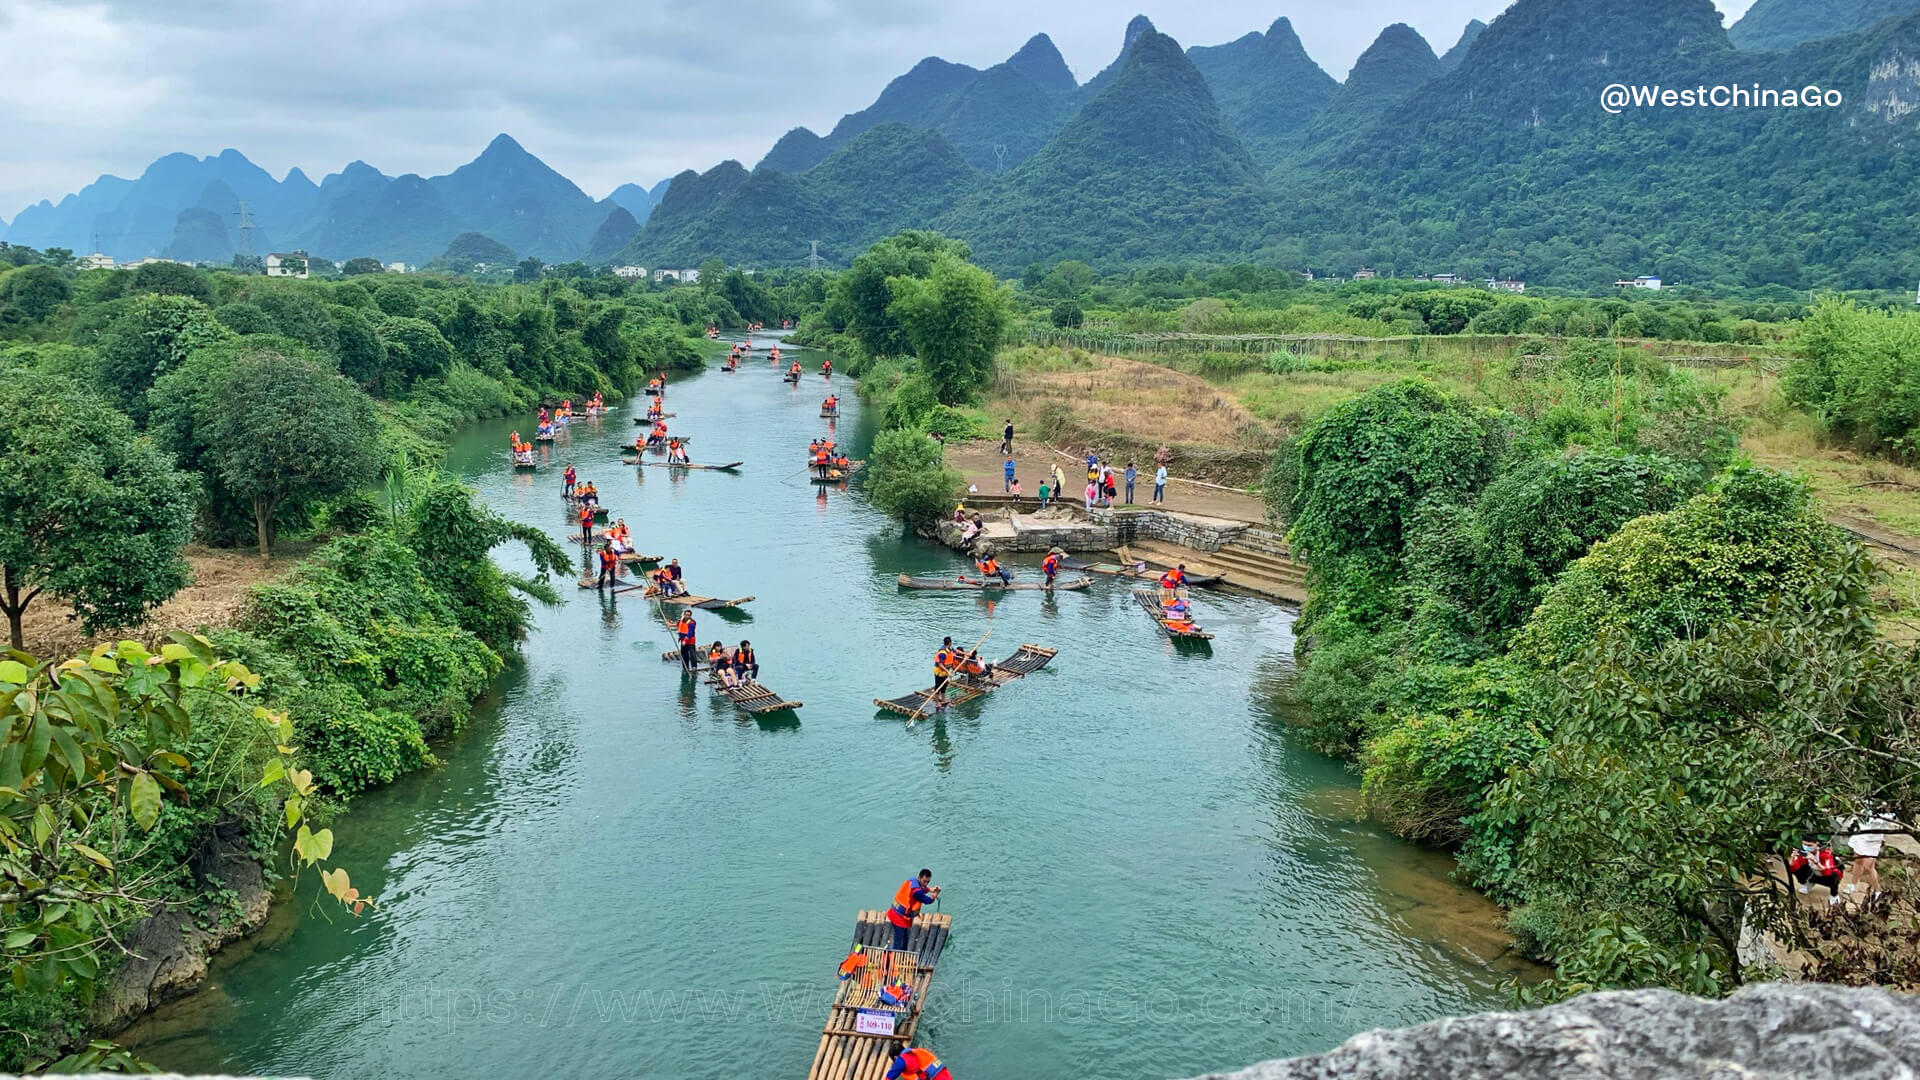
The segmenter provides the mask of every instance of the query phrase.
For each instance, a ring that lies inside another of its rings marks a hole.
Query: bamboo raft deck
[[[1023,643],[1016,652],[1005,661],[995,665],[991,674],[978,679],[956,674],[949,681],[944,705],[950,706],[971,701],[1042,668],[1057,654],[1058,650]],[[894,699],[875,699],[874,704],[880,709],[912,718],[927,715],[940,705],[936,692],[930,688],[915,691]]]
[[[655,416],[635,416],[631,418],[635,425],[648,425],[657,420],[671,419],[677,417],[677,412],[663,412]]]
[[[747,596],[729,600],[690,594],[668,597],[650,594],[649,598],[662,605],[688,606],[704,610],[717,610],[740,607],[754,600],[755,596]]]
[[[973,579],[962,576],[954,578],[929,578],[911,576],[903,573],[898,575],[897,583],[900,588],[911,590],[993,592],[1012,591],[1047,591],[1049,587],[1045,582],[1004,583],[998,580]],[[1091,587],[1092,580],[1089,576],[1060,581],[1050,587],[1055,591],[1082,591]]]
[[[701,653],[690,671],[707,672],[705,681],[710,688],[725,697],[737,707],[753,716],[761,716],[784,711],[798,710],[805,705],[801,701],[784,699],[756,680],[729,687],[715,679],[705,661],[705,654]],[[662,654],[661,661],[678,664],[682,663],[679,651],[667,651]]]
[[[615,582],[610,589],[604,590],[616,595],[645,588],[646,584],[643,580],[622,580],[616,578]],[[601,588],[598,583],[598,577],[597,572],[582,577],[577,581],[578,587],[583,590],[595,590]]]
[[[1128,564],[1097,562],[1067,558],[1062,560],[1062,568],[1138,580],[1158,580],[1160,572],[1148,568],[1146,563],[1138,561]],[[1224,580],[1224,575],[1191,575],[1187,576],[1187,586],[1192,587],[1204,587],[1214,585]]]
[[[1193,630],[1187,631],[1177,630],[1169,625],[1165,617],[1158,590],[1140,589],[1132,592],[1136,602],[1148,613],[1162,633],[1177,642],[1199,642],[1210,641],[1214,635],[1200,630],[1196,624]]]
[[[870,961],[854,977],[840,983],[807,1080],[882,1080],[891,1062],[890,1049],[896,1041],[911,1043],[931,988],[933,973],[951,935],[952,916],[938,913],[918,915],[910,932],[905,953],[891,950],[892,930],[883,911],[863,910],[858,915],[852,944],[864,947]],[[913,995],[905,1010],[883,1009],[898,1013],[893,1036],[866,1034],[857,1029],[860,1010],[880,1008],[878,990],[892,977],[906,978],[913,987]]]
[[[685,470],[737,472],[744,463],[737,461],[732,463],[714,464],[683,462],[641,462],[637,463],[648,467],[672,468]]]

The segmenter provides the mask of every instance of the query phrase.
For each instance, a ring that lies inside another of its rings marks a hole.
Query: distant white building
[[[1634,288],[1658,291],[1663,287],[1662,279],[1656,276],[1647,276],[1643,275],[1631,280],[1621,280],[1615,282],[1616,287],[1625,288]]]
[[[96,253],[81,257],[76,262],[77,267],[82,270],[103,269],[115,269],[115,261],[112,257],[101,253]]]
[[[1363,267],[1354,273],[1352,280],[1369,280],[1374,279],[1378,276],[1376,271],[1370,268]]]
[[[621,278],[631,280],[647,278],[647,269],[637,265],[624,265],[613,268],[613,274]]]
[[[1525,292],[1525,282],[1513,279],[1498,280],[1489,278],[1484,284],[1487,289],[1493,291],[1505,291],[1511,293],[1520,294]]]
[[[655,282],[660,282],[671,276],[680,284],[693,284],[699,282],[700,274],[699,269],[674,269],[660,268],[652,271],[652,277]]]
[[[181,261],[159,257],[148,256],[126,264],[125,263],[123,268],[136,268],[150,264],[161,263],[179,263]]]
[[[305,279],[310,276],[308,260],[304,253],[270,253],[265,258],[265,274],[270,277],[288,277]]]
[[[1455,285],[1461,283],[1461,277],[1453,273],[1439,273],[1431,276],[1430,280],[1435,283],[1450,285]]]
[[[395,261],[384,264],[384,271],[391,273],[404,274],[412,272],[412,268],[406,263],[402,261]]]

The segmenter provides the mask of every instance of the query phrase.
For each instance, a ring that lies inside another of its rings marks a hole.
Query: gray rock
[[[1367,1031],[1326,1054],[1266,1063],[1238,1073],[1212,1075],[1198,1080],[1643,1080],[1776,1077],[1797,1080],[1914,1080],[1920,1067],[1920,998],[1874,988],[1772,983],[1747,987],[1725,1000],[1698,999],[1660,989],[1596,993],[1534,1011],[1451,1018],[1407,1029]]]

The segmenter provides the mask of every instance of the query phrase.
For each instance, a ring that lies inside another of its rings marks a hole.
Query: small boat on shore
[[[648,461],[638,463],[644,466],[685,470],[697,470],[737,472],[744,462],[737,462],[723,464],[683,463]]]
[[[917,577],[903,573],[898,575],[897,582],[900,588],[910,590],[995,592],[1010,591],[1073,591],[1082,591],[1090,588],[1093,579],[1086,577],[1057,582],[1051,587],[1043,582],[1024,582],[1006,583],[996,580],[977,579],[960,576],[953,578],[939,578]]]

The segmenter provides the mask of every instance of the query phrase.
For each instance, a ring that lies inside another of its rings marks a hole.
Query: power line
[[[236,216],[239,220],[237,228],[241,235],[241,249],[239,254],[249,257],[253,256],[254,250],[253,235],[256,225],[251,216],[249,204],[245,201],[238,201]]]
[[[808,264],[810,269],[817,271],[824,260],[818,253],[818,247],[820,242],[817,240],[810,240],[810,254],[808,258]]]

